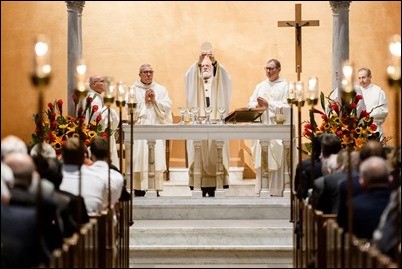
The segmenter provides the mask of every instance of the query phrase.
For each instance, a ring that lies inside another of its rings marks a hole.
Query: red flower
[[[99,114],[96,119],[96,122],[99,123],[102,119],[102,115],[100,114]]]
[[[336,135],[340,139],[341,143],[344,148],[351,146],[355,150],[359,150],[362,145],[369,139],[379,139],[378,133],[376,133],[378,126],[373,123],[373,119],[370,115],[370,113],[365,110],[361,111],[358,115],[357,106],[358,102],[363,99],[363,95],[356,95],[354,99],[348,102],[345,100],[338,102],[327,97],[326,98],[330,100],[330,104],[327,109],[329,110],[327,114],[321,112],[314,109],[312,113],[321,114],[321,123],[317,125],[313,116],[310,122],[306,122],[304,126],[304,131],[302,135],[311,140],[313,136],[325,133],[331,133]],[[327,106],[324,102],[325,98],[321,92],[321,103],[323,110]],[[311,130],[312,126],[317,126],[315,130]]]
[[[332,103],[331,105],[331,109],[338,113],[339,111],[339,107],[337,103]]]
[[[59,110],[60,116],[62,116],[62,107],[63,103],[62,99],[59,99],[57,102],[57,106]]]
[[[61,98],[52,103],[48,103],[48,108],[46,111],[32,115],[36,126],[35,131],[31,134],[33,143],[45,142],[51,144],[56,151],[57,154],[61,154],[61,150],[62,146],[69,137],[78,137],[88,146],[94,137],[101,135],[102,127],[98,124],[85,124],[85,114],[81,106],[78,110],[78,117],[68,116],[63,116],[62,111],[63,102]],[[99,110],[99,106],[94,106],[93,111]],[[87,98],[88,103],[92,102],[93,98]],[[98,115],[97,121],[101,121],[101,115]],[[47,117],[41,117],[41,115],[46,113]],[[73,97],[73,101],[77,101],[76,97]],[[102,134],[102,135],[106,135],[106,133]]]
[[[363,96],[359,94],[358,93],[355,97],[355,101],[353,102],[357,103],[364,98],[363,97]]]

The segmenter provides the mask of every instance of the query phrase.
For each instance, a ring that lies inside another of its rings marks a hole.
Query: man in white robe
[[[170,124],[173,122],[171,108],[172,102],[165,87],[153,81],[153,77],[154,71],[150,64],[142,64],[139,69],[139,74],[140,80],[134,83],[131,88],[135,90],[135,96],[137,105],[136,110],[136,120],[135,124],[141,125]],[[148,147],[147,140],[135,140],[132,154],[134,162],[133,167],[134,188],[136,196],[144,196],[148,187]],[[158,192],[163,190],[163,174],[166,169],[166,149],[165,140],[156,140],[155,149],[155,188]]]
[[[207,42],[202,45],[198,61],[191,66],[185,75],[185,82],[186,104],[187,108],[195,107],[199,107],[200,116],[205,115],[204,107],[213,107],[210,116],[211,121],[219,119],[218,107],[223,107],[228,114],[230,108],[231,92],[232,88],[230,75],[227,71],[221,64],[217,62],[212,51],[212,46]],[[215,196],[216,182],[217,147],[213,140],[202,141],[201,149],[202,169],[201,188],[203,192],[203,196]],[[190,166],[189,171],[189,184],[191,190],[194,186],[194,149],[193,140],[186,140],[188,162]],[[223,146],[224,188],[228,188],[229,168],[229,146],[226,140]]]
[[[87,100],[88,96],[92,98],[91,107],[86,112],[86,124],[89,124],[89,122],[95,121],[100,114],[102,118],[99,124],[102,126],[102,132],[108,128],[108,107],[104,103],[103,97],[102,95],[106,88],[107,82],[104,76],[99,74],[91,76],[89,80],[89,86],[90,88],[86,97],[81,101],[81,107],[85,110]],[[119,166],[119,160],[117,152],[117,147],[116,143],[115,132],[118,128],[120,119],[116,111],[112,108],[110,108],[110,127],[112,134],[110,137],[110,144],[111,162],[117,169],[121,169]],[[97,111],[93,112],[94,105],[98,107]]]
[[[370,112],[370,116],[373,117],[373,122],[378,126],[378,130],[381,140],[383,140],[383,132],[382,125],[386,118],[389,112],[387,100],[385,92],[377,85],[371,82],[372,75],[370,69],[366,68],[361,68],[358,72],[358,78],[361,90],[363,94],[363,98],[365,102],[367,112]]]
[[[265,107],[267,111],[262,114],[261,119],[263,124],[275,124],[275,112],[277,108],[281,108],[288,107],[287,101],[288,93],[288,84],[285,78],[279,76],[281,69],[281,65],[279,61],[275,59],[269,59],[265,68],[267,79],[258,84],[250,98],[248,108]],[[269,187],[269,194],[275,196],[282,196],[285,184],[284,163],[284,150],[282,140],[271,140],[268,150]],[[256,183],[255,187],[256,193],[260,193],[262,176],[261,169],[261,147],[260,140],[253,140],[251,148],[256,172]]]

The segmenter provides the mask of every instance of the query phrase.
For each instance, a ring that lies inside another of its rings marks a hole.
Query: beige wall
[[[277,20],[294,20],[295,3],[302,3],[302,18],[306,20],[320,20],[320,27],[303,27],[303,71],[300,78],[305,81],[311,76],[319,76],[320,90],[327,94],[331,91],[332,37],[332,12],[328,1],[314,2],[233,2],[229,1],[209,2],[108,2],[86,1],[82,16],[83,54],[91,73],[101,73],[132,84],[138,77],[138,68],[140,64],[147,62],[152,64],[155,70],[154,80],[166,86],[173,102],[173,113],[178,114],[177,107],[184,104],[184,86],[183,77],[188,68],[197,58],[202,42],[209,41],[213,44],[216,57],[228,70],[233,80],[232,109],[245,106],[256,84],[265,78],[264,65],[269,58],[278,58],[282,64],[282,75],[289,80],[296,80],[294,46],[294,28],[277,28]],[[2,2],[1,8],[1,136],[12,134],[19,136],[29,143],[34,127],[31,115],[37,111],[37,92],[30,82],[29,77],[33,60],[33,40],[37,34],[43,33],[51,37],[52,61],[52,80],[45,94],[45,103],[60,97],[67,102],[67,9],[64,1],[52,2]],[[366,66],[372,69],[374,82],[382,86],[389,97],[391,113],[385,123],[385,131],[388,136],[394,133],[393,121],[395,110],[393,102],[393,95],[386,82],[385,70],[388,63],[387,45],[389,37],[396,33],[400,34],[401,2],[366,2],[352,1],[350,8],[350,58],[357,67]],[[308,120],[307,108],[303,108],[303,120]]]

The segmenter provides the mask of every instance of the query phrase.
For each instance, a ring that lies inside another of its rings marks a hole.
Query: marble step
[[[135,220],[130,232],[130,247],[166,247],[175,248],[179,246],[202,248],[207,248],[211,246],[226,246],[244,248],[249,247],[253,248],[257,247],[284,248],[292,246],[292,223],[284,220],[243,220]]]
[[[167,268],[191,267],[235,268],[240,265],[245,268],[269,267],[274,268],[292,267],[292,224],[286,220],[249,220],[241,219],[239,220],[135,220],[133,225],[130,229],[130,268],[147,268],[156,267]]]
[[[269,197],[265,198],[255,197],[241,197],[233,198],[227,197],[223,198],[209,197],[198,198],[186,197],[163,197],[153,198],[135,197],[133,200],[133,216],[134,220],[203,220],[207,219],[212,220],[234,220],[238,219],[255,220],[259,219],[278,220],[289,220],[290,216],[290,199],[283,197]]]

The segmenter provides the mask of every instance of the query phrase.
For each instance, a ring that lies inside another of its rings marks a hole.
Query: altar
[[[201,151],[200,149],[202,140],[216,140],[218,159],[221,165],[217,165],[217,188],[215,192],[215,197],[220,198],[225,197],[223,186],[223,168],[222,157],[222,148],[224,140],[237,139],[259,139],[262,147],[262,179],[260,197],[269,197],[268,181],[269,183],[267,154],[269,149],[269,141],[272,139],[282,139],[285,149],[285,171],[284,179],[288,194],[290,191],[289,187],[290,177],[290,144],[291,134],[291,130],[294,134],[294,127],[287,124],[281,125],[269,125],[257,123],[246,123],[241,124],[227,124],[183,125],[178,124],[160,125],[135,125],[123,124],[124,139],[124,143],[126,151],[125,160],[125,176],[128,183],[131,175],[130,166],[130,160],[132,140],[148,140],[148,189],[146,197],[151,198],[156,198],[157,194],[154,181],[155,172],[154,155],[154,150],[155,140],[186,140],[190,139],[194,141],[194,189],[192,192],[192,197],[202,197],[201,184]],[[131,136],[131,129],[133,129],[133,133]]]

